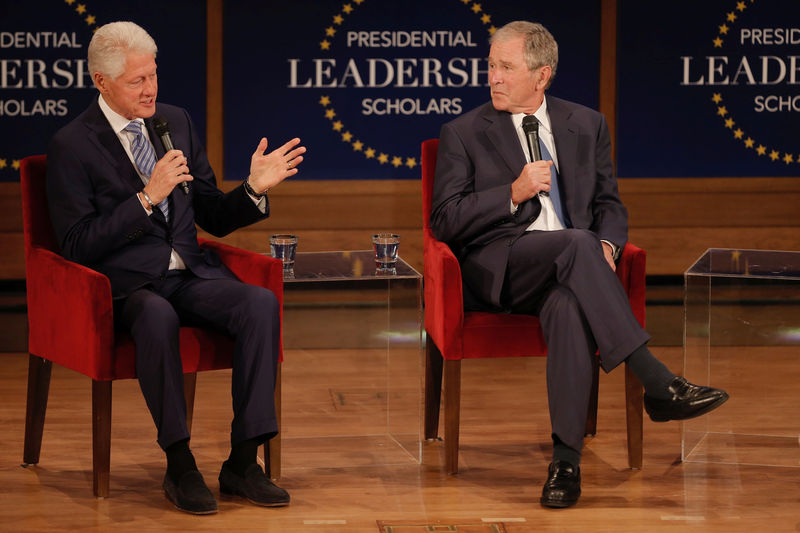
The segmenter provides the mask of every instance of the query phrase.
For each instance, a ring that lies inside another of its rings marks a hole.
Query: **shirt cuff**
[[[612,256],[614,260],[618,259],[620,254],[620,250],[619,246],[618,246],[612,242],[607,240],[601,239],[601,242],[606,243],[610,245],[612,249]]]
[[[248,193],[248,195],[263,215],[266,211],[266,196],[259,197],[255,197]]]

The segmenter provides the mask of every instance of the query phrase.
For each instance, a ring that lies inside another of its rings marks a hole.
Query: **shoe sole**
[[[229,500],[232,499],[239,498],[244,499],[253,504],[258,506],[265,507],[284,507],[289,505],[291,501],[281,502],[272,502],[268,503],[256,501],[234,491],[227,491],[221,488],[220,489],[220,496]]]
[[[550,508],[565,508],[573,506],[577,503],[578,499],[576,499],[573,501],[565,501],[561,500],[557,501],[551,501],[541,497],[540,502],[542,506]]]
[[[180,507],[172,500],[165,491],[165,498],[178,510],[185,513],[195,515],[209,515],[218,513],[218,509],[209,510],[205,511],[194,511]]]
[[[684,418],[654,417],[648,413],[648,414],[653,422],[666,422],[676,420],[687,420],[702,416],[710,412],[725,403],[729,399],[729,395],[726,393],[717,400],[717,401],[690,415]]]

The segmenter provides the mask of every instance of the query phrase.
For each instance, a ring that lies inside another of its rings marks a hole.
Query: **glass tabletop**
[[[800,252],[796,251],[739,249],[720,249],[714,248],[706,251],[686,272],[686,276],[696,276],[762,278],[800,279]]]
[[[391,270],[380,270],[376,267],[373,250],[360,250],[358,251],[298,252],[295,257],[293,272],[284,272],[284,282],[288,283],[308,281],[331,281],[377,279],[416,279],[422,276],[399,256],[395,268]]]

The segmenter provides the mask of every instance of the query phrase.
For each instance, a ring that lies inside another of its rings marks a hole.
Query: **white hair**
[[[106,24],[96,30],[88,48],[88,66],[90,73],[99,72],[114,80],[125,72],[127,53],[132,52],[157,54],[157,46],[151,36],[142,28],[133,22],[125,21],[119,21]]]
[[[504,41],[520,37],[524,38],[524,58],[530,71],[546,65],[551,67],[552,73],[547,87],[549,87],[556,73],[558,62],[558,46],[552,34],[541,24],[524,21],[514,21],[498,29],[490,38],[490,44],[500,41]]]

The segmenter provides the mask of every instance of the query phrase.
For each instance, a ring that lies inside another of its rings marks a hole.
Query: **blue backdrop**
[[[97,94],[86,67],[86,52],[93,30],[106,23],[118,20],[132,20],[146,29],[154,38],[158,46],[159,100],[180,105],[188,109],[200,132],[205,136],[205,82],[206,62],[205,3],[191,0],[141,0],[125,3],[100,0],[28,0],[24,1],[3,1],[0,5],[0,181],[18,181],[18,161],[28,155],[45,153],[50,138],[56,130],[81,113]]]
[[[522,1],[408,0],[404,2],[381,2],[374,0],[323,1],[297,0],[278,4],[254,0],[227,0],[224,5],[225,178],[240,179],[247,174],[250,157],[260,138],[265,135],[273,148],[298,135],[309,151],[296,179],[418,179],[420,141],[438,136],[441,124],[489,99],[486,62],[490,29],[520,18],[543,23],[554,35],[560,46],[560,64],[550,93],[597,108],[598,96],[600,17],[599,0],[573,0],[556,3]]]
[[[623,177],[767,176],[797,176],[800,172],[800,144],[797,133],[800,114],[800,3],[795,0],[709,0],[703,1],[675,0],[655,10],[649,2],[621,0],[619,10],[618,71],[618,174]]]

